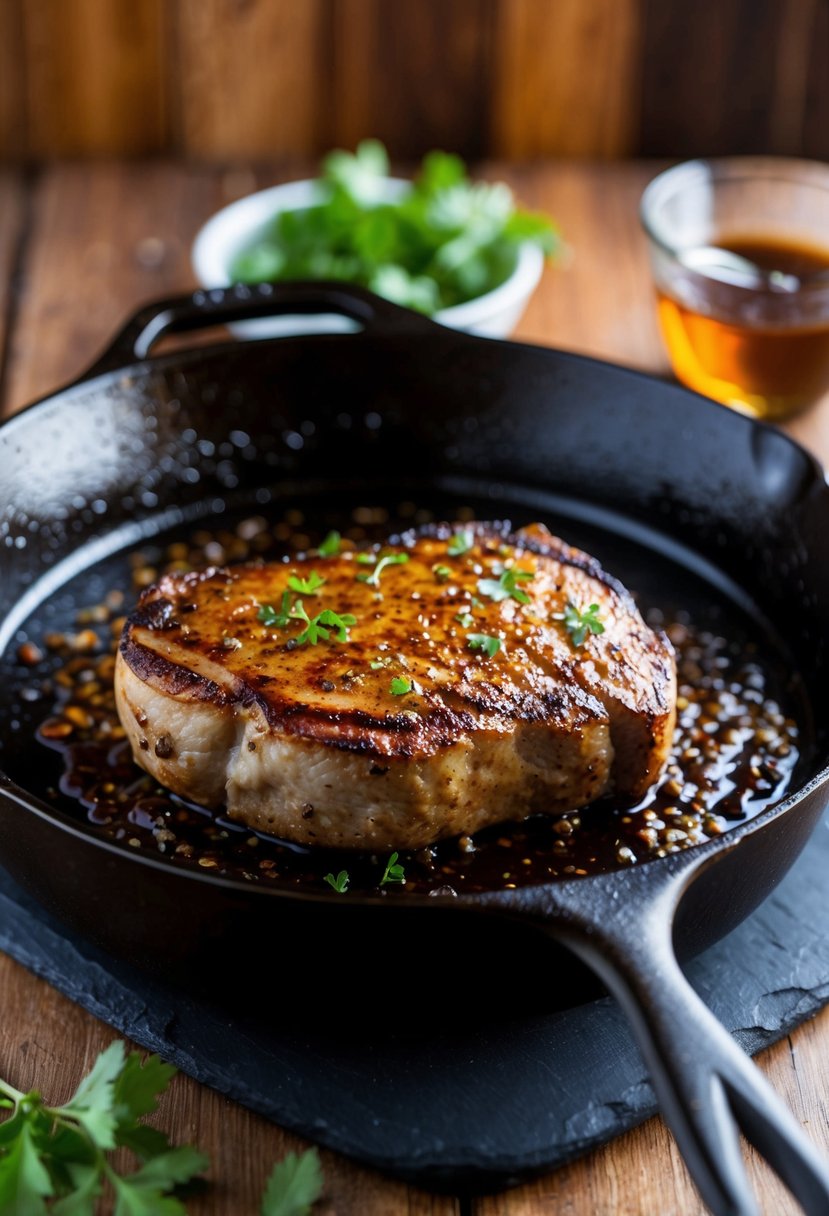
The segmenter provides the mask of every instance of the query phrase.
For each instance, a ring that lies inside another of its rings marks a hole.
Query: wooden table
[[[225,171],[154,163],[51,166],[30,174],[8,171],[0,176],[0,409],[10,412],[81,372],[137,304],[193,286],[187,251],[197,228],[215,208],[250,190],[298,175],[292,171]],[[581,351],[657,373],[668,371],[654,319],[644,245],[638,229],[637,202],[654,166],[553,163],[522,167],[482,166],[481,171],[510,180],[525,204],[547,210],[557,218],[570,248],[565,267],[547,271],[516,336],[529,341]],[[477,1200],[426,1194],[323,1151],[327,1204],[321,1212],[345,1216],[689,1216],[704,1212],[670,1137],[657,1118],[588,1157],[520,1189]],[[181,1075],[164,1098],[157,1120],[179,1141],[196,1142],[211,1155],[210,1190],[187,1206],[193,1216],[254,1216],[270,1165],[287,1151],[305,1146],[296,1138]],[[64,1099],[114,1033],[7,958],[0,956],[0,1074],[21,1089],[37,1086],[51,1101]],[[829,1156],[829,1008],[761,1056],[758,1062],[814,1140]],[[829,403],[829,398],[790,425],[791,431],[829,465]],[[786,1216],[798,1210],[764,1165],[748,1157],[765,1213]]]

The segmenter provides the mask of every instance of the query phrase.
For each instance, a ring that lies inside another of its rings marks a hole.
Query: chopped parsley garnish
[[[530,602],[530,597],[517,585],[521,582],[530,581],[536,576],[531,572],[509,567],[503,571],[498,579],[490,578],[479,579],[477,585],[479,593],[496,602],[500,602],[509,598],[525,604]]]
[[[356,624],[356,617],[351,614],[339,614],[330,609],[325,609],[314,617],[309,619],[302,604],[297,602],[292,610],[296,618],[306,621],[306,627],[293,641],[296,646],[308,644],[316,645],[320,639],[328,641],[332,629],[336,632],[336,641],[343,642],[348,641],[349,629]]]
[[[282,593],[281,605],[278,610],[271,604],[262,604],[257,613],[257,619],[269,627],[275,626],[281,628],[286,626],[291,618],[291,606],[292,596],[290,591],[286,590]]]
[[[346,893],[350,880],[349,872],[345,870],[341,870],[336,876],[332,873],[325,874],[324,881],[327,883],[338,893]]]
[[[371,670],[378,670],[389,666],[392,661],[391,657],[386,657],[373,660],[370,663]]]
[[[380,576],[386,567],[406,563],[409,559],[408,553],[400,553],[398,554],[387,554],[377,559],[374,570],[370,573],[358,573],[357,578],[360,581],[372,586],[379,587]],[[358,561],[364,564],[369,564],[374,558],[364,554],[358,557]],[[368,562],[364,561],[368,557]]]
[[[474,622],[474,619],[471,613],[467,611],[461,611],[455,615],[455,620],[465,629],[470,628]]]
[[[501,649],[502,643],[501,639],[493,636],[480,633],[471,633],[467,635],[467,644],[470,650],[483,652],[491,659]]]
[[[470,530],[465,529],[454,534],[447,546],[447,552],[449,556],[454,557],[462,556],[470,551],[475,545],[474,533]]]
[[[605,627],[599,618],[599,605],[595,603],[589,605],[584,611],[580,611],[572,602],[568,601],[563,614],[564,624],[574,646],[579,647],[583,645],[588,633],[599,635],[605,632]]]
[[[452,571],[448,566],[441,564],[432,565],[432,571],[438,582],[443,583],[447,582],[452,577]]]
[[[386,865],[384,873],[378,885],[382,886],[388,883],[406,883],[404,867],[398,861],[398,852],[393,852],[390,856]]]
[[[340,533],[335,530],[331,530],[326,536],[318,548],[317,552],[320,557],[326,558],[338,555],[340,551],[341,539]]]
[[[319,589],[325,584],[326,580],[315,571],[311,571],[307,579],[301,578],[295,575],[291,575],[288,580],[288,589],[300,595],[310,596],[319,594]]]
[[[402,696],[412,691],[412,682],[406,677],[393,677],[391,681],[389,690],[391,695],[396,696]]]

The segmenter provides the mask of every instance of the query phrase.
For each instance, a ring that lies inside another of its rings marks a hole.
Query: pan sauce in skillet
[[[327,504],[301,502],[272,519],[242,513],[210,530],[181,531],[97,564],[42,607],[15,655],[13,709],[22,746],[10,774],[111,840],[168,857],[172,863],[255,882],[287,884],[326,891],[325,876],[348,871],[348,889],[392,892],[402,886],[388,877],[381,886],[389,857],[304,849],[274,841],[216,817],[165,792],[133,764],[114,707],[112,687],[113,656],[123,613],[161,571],[282,555],[315,546],[332,526],[359,542],[380,539],[395,529],[433,519],[492,518],[492,505],[434,504],[431,512],[403,502],[391,512],[383,507],[356,507],[349,513]],[[610,870],[699,844],[758,813],[785,793],[802,748],[796,719],[801,716],[798,683],[765,635],[722,594],[666,557],[578,520],[545,518],[552,532],[591,552],[632,590],[650,624],[667,631],[678,653],[679,723],[672,759],[660,783],[635,807],[608,800],[564,817],[535,817],[400,857],[408,891],[478,891]],[[516,525],[538,517],[538,510],[515,509],[510,515]]]

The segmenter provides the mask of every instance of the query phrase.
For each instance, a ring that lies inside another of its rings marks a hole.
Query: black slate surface
[[[376,1023],[361,1036],[337,1030],[337,1002],[332,1002],[332,1024],[275,1025],[273,1009],[241,1014],[161,985],[71,937],[37,907],[0,870],[0,948],[125,1035],[201,1081],[309,1139],[386,1172],[437,1189],[496,1190],[555,1166],[627,1130],[653,1113],[656,1107],[643,1065],[619,1011],[608,998],[552,1014],[440,1030],[442,1002],[451,1003],[452,993],[435,993],[435,1026],[418,1030],[395,1028],[380,1009]],[[753,1053],[778,1039],[829,1001],[829,816],[789,875],[756,913],[726,939],[690,964],[688,973],[698,991],[746,1050]]]

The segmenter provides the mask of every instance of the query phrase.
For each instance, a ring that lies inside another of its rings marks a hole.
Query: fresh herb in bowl
[[[279,210],[262,231],[235,255],[230,267],[231,280],[245,283],[305,279],[341,280],[359,284],[392,301],[430,315],[480,297],[506,281],[515,269],[520,248],[530,243],[551,257],[560,246],[557,229],[549,217],[520,208],[506,183],[471,182],[464,162],[457,156],[438,151],[427,153],[411,183],[390,177],[387,151],[378,141],[361,142],[355,154],[335,150],[324,159],[314,201],[310,206]]]

